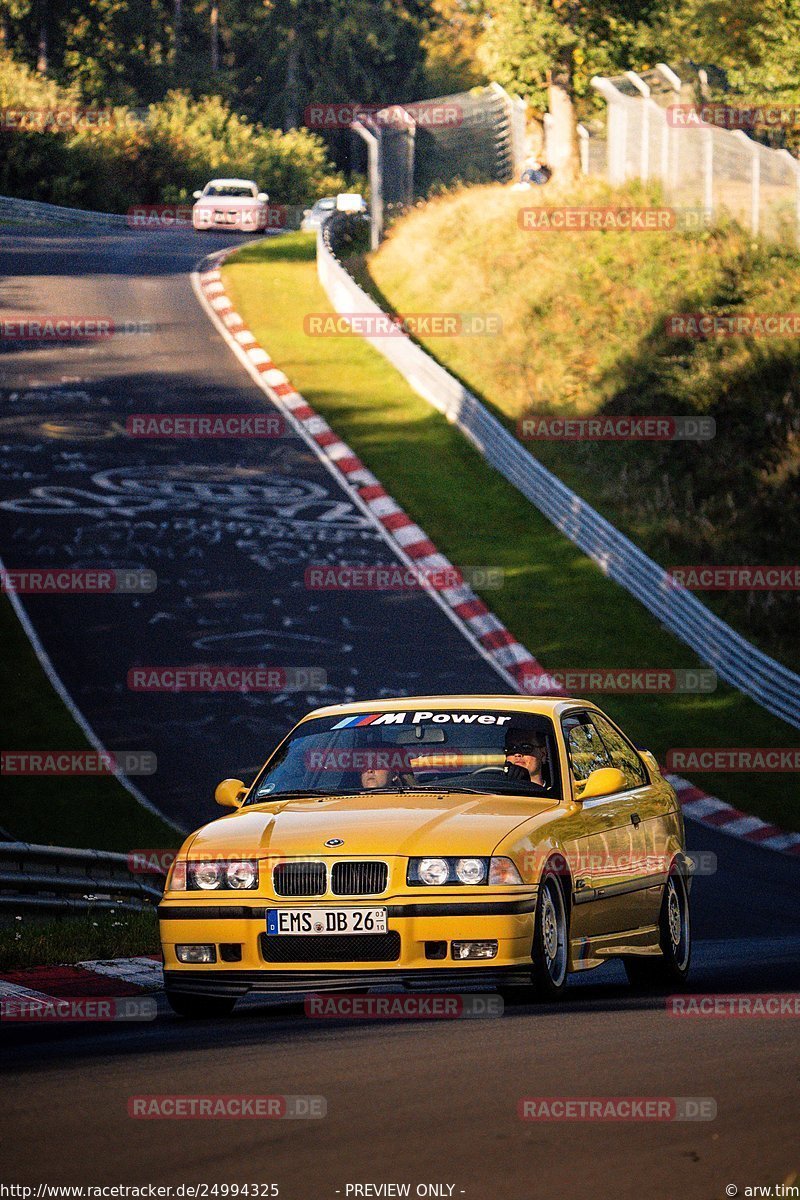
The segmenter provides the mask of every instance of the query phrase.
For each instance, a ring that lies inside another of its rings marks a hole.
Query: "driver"
[[[360,778],[362,787],[366,789],[384,788],[388,785],[390,773],[388,769],[375,767],[369,767],[361,772]]]
[[[505,743],[506,772],[510,778],[529,782],[543,789],[548,789],[549,785],[543,777],[543,768],[547,758],[546,745],[541,735],[523,730],[508,730]]]

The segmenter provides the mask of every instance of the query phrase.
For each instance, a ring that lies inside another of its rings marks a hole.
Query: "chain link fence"
[[[656,68],[639,76],[632,72],[612,79],[595,77],[591,83],[608,103],[605,166],[598,172],[594,165],[599,159],[589,154],[583,170],[587,173],[604,173],[613,185],[630,179],[661,180],[668,200],[677,207],[702,209],[707,223],[724,214],[736,219],[756,235],[800,245],[800,161],[784,149],[772,149],[749,137],[743,129],[720,128],[717,123],[734,124],[740,111],[720,105],[697,106],[692,88],[663,63]]]
[[[509,182],[518,174],[525,156],[526,134],[526,102],[511,96],[497,83],[466,92],[389,107],[356,120],[352,128],[363,137],[368,149],[374,247],[380,242],[387,210],[406,208],[418,199],[459,182],[474,184],[496,181]]]

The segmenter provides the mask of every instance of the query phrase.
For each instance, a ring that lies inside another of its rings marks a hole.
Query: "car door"
[[[647,902],[642,892],[645,843],[640,811],[647,786],[646,772],[643,782],[622,771],[632,786],[611,795],[589,799],[582,804],[585,833],[580,864],[583,873],[575,880],[575,901],[578,908],[588,905],[580,924],[586,927],[588,936],[616,933],[637,928],[646,923]],[[601,731],[600,714],[590,710],[575,710],[561,719],[570,765],[574,797],[579,801],[582,787],[591,772],[599,768],[618,766]]]
[[[613,765],[623,772],[631,789],[630,795],[635,801],[634,809],[641,821],[639,828],[643,844],[643,859],[636,872],[641,888],[639,904],[644,924],[653,924],[658,921],[663,891],[670,860],[669,833],[674,824],[669,818],[675,807],[668,788],[659,780],[653,782],[646,765],[636,750],[621,731],[603,714],[595,712],[591,717],[609,752]]]

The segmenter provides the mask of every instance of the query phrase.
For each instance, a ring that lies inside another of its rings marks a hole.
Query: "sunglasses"
[[[505,750],[505,757],[520,755],[534,755],[538,757],[542,757],[543,751],[541,747],[533,745],[521,745]]]

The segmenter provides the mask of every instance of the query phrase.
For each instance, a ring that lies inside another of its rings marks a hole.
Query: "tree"
[[[642,43],[643,33],[652,17],[655,4],[633,0],[608,0],[602,3],[585,0],[494,0],[480,52],[489,76],[526,98],[541,111],[548,107],[552,117],[551,140],[554,173],[561,182],[569,182],[579,171],[576,104],[589,93],[592,74],[618,72],[631,66],[632,51]]]

